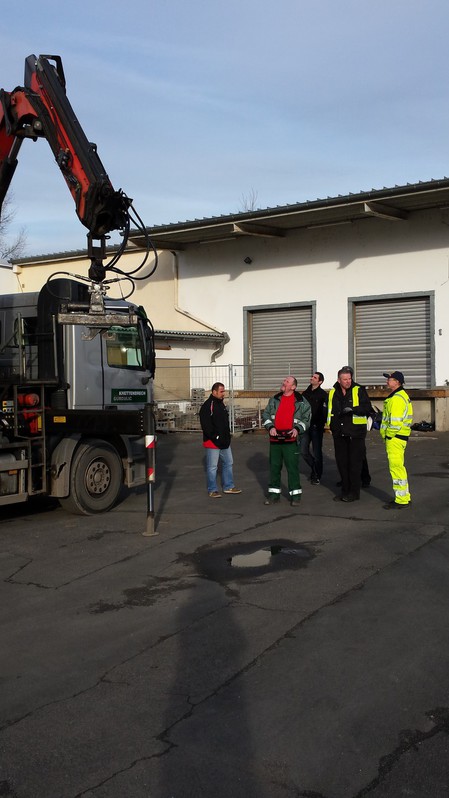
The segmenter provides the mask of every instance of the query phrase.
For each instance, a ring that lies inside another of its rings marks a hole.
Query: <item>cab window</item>
[[[143,357],[142,344],[138,328],[134,326],[128,327],[112,326],[107,334],[106,341],[107,359],[108,365],[112,367],[142,369],[143,367]]]

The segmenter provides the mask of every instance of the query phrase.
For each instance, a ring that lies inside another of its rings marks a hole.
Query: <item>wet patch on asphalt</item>
[[[306,568],[310,561],[315,558],[318,552],[317,544],[299,543],[291,540],[279,539],[270,541],[265,540],[231,544],[218,548],[202,547],[192,554],[179,556],[178,561],[184,564],[193,564],[200,576],[222,583],[238,580],[251,581],[259,577],[276,572]]]
[[[117,529],[115,530],[104,530],[93,533],[87,536],[87,540],[101,540],[104,536],[116,534],[126,534],[126,530],[122,529]]]
[[[120,602],[112,603],[101,600],[98,602],[89,606],[89,614],[97,614],[120,610],[124,608],[145,607],[154,605],[158,599],[163,598],[173,593],[183,590],[191,589],[191,583],[185,580],[166,578],[151,578],[142,585],[135,587],[123,590],[124,599]]]
[[[436,736],[442,734],[447,737],[449,730],[449,709],[445,707],[439,707],[425,712],[426,720],[422,729],[411,729],[401,731],[399,735],[399,743],[396,749],[380,759],[378,774],[373,780],[354,796],[354,798],[363,798],[376,790],[375,795],[390,795],[389,787],[392,785],[388,779],[401,759],[407,760],[408,755],[419,755],[422,744]],[[413,788],[406,791],[411,795],[419,795]],[[433,791],[425,794],[436,795]],[[376,787],[381,788],[381,792],[377,792]],[[384,792],[381,787],[386,787]]]

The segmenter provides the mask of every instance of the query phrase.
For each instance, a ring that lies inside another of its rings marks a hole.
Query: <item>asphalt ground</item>
[[[133,491],[109,514],[88,517],[70,516],[49,500],[3,509],[0,524],[0,796],[10,798],[342,798],[448,798],[449,792],[449,518],[449,433],[413,433],[406,453],[413,503],[407,510],[384,511],[383,505],[392,495],[384,448],[376,432],[368,434],[368,457],[373,482],[356,503],[334,503],[337,477],[330,436],[325,435],[325,470],[321,485],[311,486],[303,469],[303,498],[299,508],[291,508],[285,494],[279,506],[263,506],[268,477],[268,442],[264,435],[249,433],[233,440],[235,479],[243,494],[212,500],[207,496],[200,436],[175,433],[158,437],[155,537],[146,537],[146,490]]]

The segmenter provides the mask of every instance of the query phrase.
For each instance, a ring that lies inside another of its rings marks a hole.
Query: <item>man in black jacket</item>
[[[240,494],[241,490],[235,487],[233,477],[233,460],[231,448],[231,437],[228,412],[224,402],[225,386],[217,381],[212,387],[210,396],[203,404],[199,412],[200,421],[203,433],[203,446],[206,450],[207,489],[210,498],[221,498],[222,493],[218,491],[217,482],[217,474],[219,462],[221,462],[221,477],[223,493],[228,494]]]
[[[333,436],[336,461],[342,484],[342,496],[336,496],[334,500],[348,502],[360,499],[361,469],[366,452],[365,441],[367,430],[367,420],[371,410],[371,404],[366,389],[353,381],[351,368],[347,366],[339,369],[337,381],[329,393],[328,402],[328,424]]]
[[[304,432],[300,439],[301,445],[301,453],[304,460],[311,467],[311,484],[315,485],[320,484],[323,468],[322,444],[323,438],[323,434],[327,416],[328,393],[321,386],[324,381],[324,375],[317,371],[311,376],[308,388],[302,393],[303,397],[307,399],[311,407],[311,420],[309,429]]]

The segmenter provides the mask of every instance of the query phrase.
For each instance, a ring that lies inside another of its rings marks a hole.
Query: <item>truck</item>
[[[0,89],[0,209],[16,168],[19,150],[25,138],[46,138],[75,202],[77,215],[87,230],[87,253],[91,263],[87,277],[56,272],[38,292],[0,295],[0,506],[25,501],[39,495],[56,497],[66,511],[81,514],[105,513],[116,504],[124,487],[139,486],[147,481],[144,419],[149,417],[145,410],[152,401],[152,381],[154,374],[154,331],[144,309],[125,299],[113,299],[106,293],[122,278],[133,284],[138,268],[128,275],[116,265],[124,249],[133,216],[132,202],[121,190],[115,191],[98,156],[96,146],[88,141],[66,96],[64,74],[60,56],[31,56],[25,61],[25,85],[10,93]],[[105,265],[107,237],[112,230],[120,230],[123,242]]]

